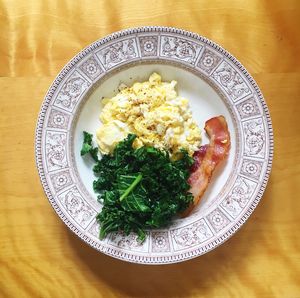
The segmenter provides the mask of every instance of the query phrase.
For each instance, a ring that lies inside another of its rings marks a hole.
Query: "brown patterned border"
[[[56,78],[46,95],[39,115],[36,129],[35,146],[36,161],[39,173],[44,190],[52,206],[64,223],[78,236],[87,243],[98,250],[110,255],[127,261],[146,264],[152,264],[173,263],[189,259],[198,256],[211,250],[221,244],[231,236],[238,230],[251,214],[257,205],[261,198],[267,183],[271,169],[273,154],[273,136],[271,120],[268,109],[259,88],[253,79],[240,62],[235,59],[234,57],[221,47],[213,42],[197,34],[179,29],[166,27],[140,27],[126,30],[114,33],[90,45],[72,59],[62,70]],[[129,252],[119,251],[114,248],[96,242],[91,238],[83,233],[75,226],[70,222],[56,202],[49,188],[42,161],[42,140],[43,128],[45,116],[51,100],[58,87],[71,69],[84,57],[97,48],[113,40],[139,33],[148,33],[151,32],[178,34],[186,39],[192,39],[203,43],[209,46],[228,59],[237,68],[241,71],[255,92],[264,112],[264,117],[267,124],[267,128],[269,144],[267,159],[268,162],[266,171],[256,196],[241,218],[227,231],[206,245],[180,253],[175,253],[170,256],[152,256],[134,255]]]

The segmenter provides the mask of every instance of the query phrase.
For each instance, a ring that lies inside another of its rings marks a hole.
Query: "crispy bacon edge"
[[[208,135],[210,139],[210,143],[205,145],[201,146],[199,150],[194,153],[194,158],[195,162],[191,168],[191,172],[188,181],[191,187],[189,191],[194,195],[194,199],[190,206],[182,215],[184,217],[190,214],[190,213],[199,202],[204,193],[207,188],[210,181],[213,173],[216,167],[220,162],[226,158],[229,152],[231,144],[230,139],[230,135],[227,123],[223,115],[209,119],[205,124],[205,130]]]

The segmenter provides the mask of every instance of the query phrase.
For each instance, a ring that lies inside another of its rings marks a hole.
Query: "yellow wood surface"
[[[0,238],[0,297],[293,297],[300,297],[300,108],[300,1],[279,0],[273,1],[250,0],[190,1],[112,1],[52,0],[20,1],[1,0],[0,5]],[[44,195],[35,166],[34,155],[34,132],[38,112],[46,90],[63,65],[85,46],[111,32],[125,28],[143,25],[162,25],[180,27],[203,35],[219,43],[239,59],[254,77],[262,90],[270,110],[275,134],[275,154],[272,173],[263,200],[244,227],[224,245],[201,257],[179,264],[152,267],[125,263],[98,253],[75,237],[57,217]]]

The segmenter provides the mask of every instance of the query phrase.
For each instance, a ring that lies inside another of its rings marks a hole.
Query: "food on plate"
[[[101,152],[105,154],[112,153],[116,145],[129,134],[135,134],[136,138],[133,144],[134,148],[139,148],[143,146],[152,146],[161,150],[167,150],[172,158],[176,159],[180,153],[181,148],[187,150],[191,156],[200,147],[201,139],[200,130],[195,120],[193,119],[188,100],[178,95],[175,89],[177,81],[163,82],[160,75],[154,73],[150,76],[148,81],[135,83],[130,87],[124,87],[115,97],[103,99],[103,108],[100,117],[102,124],[97,131],[97,141]]]
[[[81,151],[80,150],[81,156],[82,156],[88,153],[90,153],[91,156],[97,163],[98,159],[98,149],[97,147],[93,147],[92,140],[93,136],[85,131],[83,133],[83,143]]]
[[[229,152],[231,143],[230,140],[230,134],[228,130],[227,122],[223,116],[221,116],[212,118],[205,123],[205,130],[208,135],[210,139],[210,143],[205,145],[201,146],[199,150],[194,153],[194,163],[191,169],[190,175],[188,181],[191,187],[189,191],[194,197],[193,201],[189,207],[184,213],[188,215],[191,211],[199,202],[204,193],[207,188],[213,173],[216,167],[221,161],[225,159]]]
[[[144,241],[146,236],[145,229],[164,227],[168,225],[176,214],[183,212],[190,204],[193,200],[193,196],[188,191],[190,187],[188,183],[189,169],[194,161],[185,150],[181,150],[181,158],[175,161],[170,159],[168,152],[160,150],[156,148],[143,146],[137,149],[132,148],[136,137],[135,135],[129,134],[126,139],[118,143],[112,154],[103,155],[101,159],[95,158],[96,163],[93,169],[94,173],[98,177],[93,183],[93,187],[95,192],[99,193],[98,198],[103,205],[101,212],[97,215],[97,219],[101,226],[100,233],[100,239],[104,238],[108,233],[116,231],[123,231],[127,234],[131,232],[137,233],[140,241]],[[90,153],[93,154],[94,150],[91,143],[92,135],[85,132],[84,137],[88,144],[83,144],[82,154]]]
[[[176,215],[186,216],[198,204],[208,185],[216,166],[227,156],[230,148],[230,136],[225,118],[220,116],[206,121],[205,130],[210,138],[210,143],[203,146],[190,157],[186,150],[182,149],[178,160],[171,160],[168,152],[149,146],[143,146],[137,149],[133,146],[136,136],[130,133],[126,139],[118,143],[112,154],[104,154],[100,160],[97,154],[98,148],[92,146],[92,135],[85,131],[81,155],[90,154],[96,163],[93,170],[97,178],[93,183],[94,192],[99,193],[98,198],[103,205],[101,212],[97,216],[97,220],[100,224],[100,239],[104,238],[109,232],[122,231],[126,234],[133,232],[138,233],[138,238],[141,242],[145,240],[147,229],[164,227],[168,225]]]
[[[175,90],[176,81],[162,82],[159,74],[153,73],[147,82],[139,83],[134,83],[132,87],[125,87],[113,98],[104,100],[104,105],[100,118],[103,124],[97,131],[97,139],[98,147],[93,147],[93,135],[86,132],[83,133],[83,144],[80,155],[90,154],[95,162],[93,169],[96,179],[93,183],[93,189],[98,195],[98,199],[102,204],[102,209],[96,218],[100,225],[100,239],[104,238],[110,232],[122,231],[127,235],[132,232],[137,233],[139,241],[144,242],[148,229],[165,227],[169,225],[175,216],[187,216],[198,203],[206,190],[216,166],[228,155],[230,148],[230,135],[225,117],[220,116],[209,119],[205,124],[205,130],[210,140],[209,144],[201,145],[201,139],[200,130],[193,118],[186,99],[178,96]]]

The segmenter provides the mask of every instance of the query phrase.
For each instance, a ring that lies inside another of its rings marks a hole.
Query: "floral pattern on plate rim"
[[[229,53],[213,42],[194,33],[175,28],[161,27],[141,27],[117,32],[93,43],[77,55],[64,67],[48,90],[39,115],[36,131],[35,145],[37,166],[43,187],[51,204],[59,216],[70,229],[83,240],[98,250],[114,257],[131,262],[147,264],[162,264],[183,261],[203,254],[221,244],[238,230],[251,214],[261,198],[270,173],[273,154],[273,135],[270,115],[262,95],[256,83],[243,66]],[[171,234],[160,232],[150,233],[152,240],[152,253],[143,251],[134,241],[121,240],[126,244],[123,249],[102,241],[95,241],[95,237],[90,237],[88,231],[95,228],[95,222],[90,218],[94,213],[93,208],[88,206],[82,197],[80,200],[75,185],[70,186],[72,180],[65,182],[63,178],[55,175],[56,171],[65,169],[68,165],[66,149],[68,131],[65,126],[58,127],[53,124],[53,119],[49,122],[48,117],[51,112],[50,102],[55,104],[55,111],[65,115],[72,121],[74,111],[90,87],[90,83],[85,78],[79,65],[84,58],[90,63],[95,62],[87,57],[97,57],[106,73],[118,66],[142,59],[139,36],[149,35],[153,34],[151,49],[150,44],[142,43],[149,51],[161,47],[157,54],[157,58],[170,60],[198,67],[227,94],[228,101],[235,106],[241,122],[246,151],[240,159],[247,160],[239,170],[241,174],[254,175],[259,185],[257,190],[247,196],[248,204],[239,204],[239,216],[235,213],[236,219],[230,212],[235,208],[230,206],[230,202],[239,203],[234,195],[238,192],[248,191],[247,185],[231,186],[231,197],[226,202],[226,208],[220,204],[210,211],[206,218],[199,218],[194,222],[201,222],[201,226],[195,225],[180,232],[173,234],[179,246],[194,243],[185,250],[174,252]],[[59,177],[56,182],[60,193],[67,193],[66,197],[62,199],[62,195],[55,194],[49,187],[53,181],[54,177]],[[217,53],[215,60],[210,62],[211,53]],[[61,201],[69,208],[67,213],[61,206]],[[244,118],[249,114],[255,117],[250,120]],[[203,228],[203,223],[207,224],[207,233]],[[264,175],[257,174],[257,167]],[[48,171],[53,172],[51,181]],[[82,205],[85,210],[76,210]],[[44,125],[52,122],[52,127]],[[77,209],[71,211],[73,204]],[[166,36],[163,43],[159,40]],[[259,152],[258,160],[254,160]],[[50,156],[45,162],[45,156]],[[249,163],[249,157],[254,161]],[[132,248],[129,243],[134,243]],[[74,212],[74,218],[70,217]],[[46,150],[43,148],[48,144]],[[188,240],[189,234],[192,238]],[[246,103],[249,97],[249,104]]]

